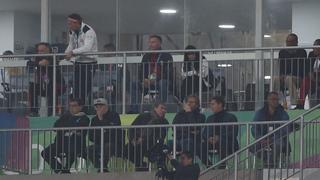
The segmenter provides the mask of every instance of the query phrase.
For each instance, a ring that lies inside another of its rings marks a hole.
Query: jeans
[[[169,81],[164,79],[164,80],[157,81],[155,85],[152,85],[148,87],[144,87],[143,89],[138,85],[141,83],[133,82],[131,85],[131,89],[130,87],[131,93],[131,111],[135,112],[139,112],[139,107],[141,103],[142,95],[144,96],[150,93],[150,91],[156,90],[157,92],[158,90],[158,95],[156,99],[156,100],[160,100],[164,102],[168,101],[167,100],[169,89],[168,82]]]

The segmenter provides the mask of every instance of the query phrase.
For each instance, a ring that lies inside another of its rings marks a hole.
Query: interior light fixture
[[[266,80],[270,80],[271,78],[271,76],[265,76],[264,79]]]
[[[234,29],[235,27],[235,25],[229,24],[222,24],[218,26],[219,28],[224,29]]]
[[[269,34],[266,34],[265,33],[264,38],[270,38],[273,37]]]
[[[232,67],[232,64],[219,64],[216,66],[223,68]]]
[[[160,13],[165,14],[173,14],[177,13],[177,10],[173,9],[162,9],[161,8]]]

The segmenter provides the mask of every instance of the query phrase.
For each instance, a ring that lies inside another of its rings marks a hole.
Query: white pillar
[[[257,51],[256,54],[256,59],[257,59],[255,68],[256,76],[255,98],[256,102],[255,107],[257,109],[262,107],[263,106],[264,96],[264,62],[262,61],[263,55],[262,51]],[[258,48],[262,47],[263,39],[262,40],[263,34],[262,24],[263,18],[263,4],[262,0],[256,0],[256,10],[255,29],[255,47]]]
[[[44,42],[49,42],[49,20],[50,16],[49,9],[49,0],[41,0],[41,41]]]

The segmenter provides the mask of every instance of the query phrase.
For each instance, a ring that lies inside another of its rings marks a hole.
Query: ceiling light
[[[223,68],[232,67],[232,64],[219,64],[216,66]]]
[[[218,26],[219,28],[224,29],[234,29],[235,27],[235,25],[229,24],[222,24]]]
[[[271,38],[272,36],[268,34],[266,34],[265,33],[264,38]]]
[[[265,76],[264,79],[266,80],[270,80],[271,78],[271,76]]]
[[[173,9],[162,9],[161,8],[160,13],[165,14],[174,14],[178,11],[177,10]]]

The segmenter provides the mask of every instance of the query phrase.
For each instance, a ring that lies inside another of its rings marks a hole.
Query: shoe
[[[110,171],[106,168],[104,168],[103,171],[103,173],[109,173]],[[101,173],[101,170],[99,169],[98,168],[97,173]]]
[[[144,172],[149,171],[149,168],[145,167],[136,167],[135,170],[137,172]]]

